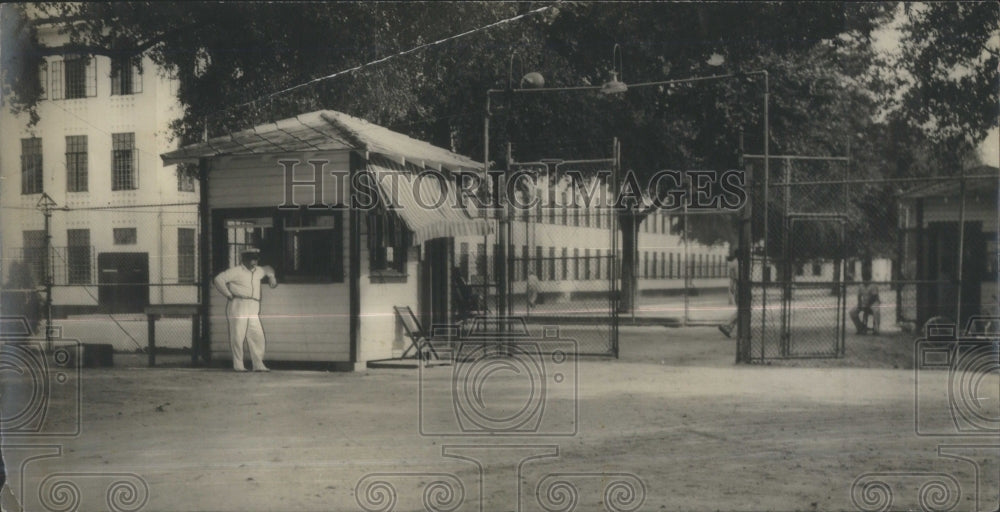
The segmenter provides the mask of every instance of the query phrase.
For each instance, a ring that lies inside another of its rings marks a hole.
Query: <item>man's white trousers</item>
[[[234,369],[240,370],[244,369],[243,347],[245,339],[249,347],[250,354],[254,369],[264,369],[263,357],[265,348],[265,335],[259,318],[260,302],[252,299],[233,298],[227,305],[227,314]]]

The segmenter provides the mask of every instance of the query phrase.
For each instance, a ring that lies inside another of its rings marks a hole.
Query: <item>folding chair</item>
[[[427,332],[423,330],[417,318],[409,306],[394,306],[394,312],[401,322],[407,337],[410,339],[410,343],[402,353],[401,360],[410,357],[414,357],[421,362],[429,362],[430,359],[440,360],[439,354],[431,342],[430,337]]]
[[[455,300],[455,316],[457,320],[464,320],[475,317],[489,314],[489,309],[485,304],[485,300],[477,293],[473,289],[460,274],[453,274],[453,289]]]

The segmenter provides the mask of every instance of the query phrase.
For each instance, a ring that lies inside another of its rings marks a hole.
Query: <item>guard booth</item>
[[[279,284],[274,290],[263,286],[260,316],[267,340],[265,361],[311,362],[342,370],[361,369],[369,361],[395,357],[403,348],[402,331],[393,312],[393,306],[410,306],[427,325],[450,316],[453,237],[489,234],[490,228],[468,199],[460,200],[453,174],[459,171],[481,171],[481,163],[342,113],[328,110],[309,113],[187,146],[162,155],[165,164],[198,163],[201,186],[200,222],[203,239],[201,296],[203,328],[199,350],[206,361],[231,361],[224,299],[212,286],[211,279],[224,269],[239,263],[239,254],[248,245],[261,249],[261,264],[274,267]]]
[[[900,321],[913,321],[918,329],[931,318],[942,317],[965,327],[969,317],[975,315],[1000,316],[998,305],[998,226],[1000,222],[998,211],[998,183],[1000,172],[996,167],[982,166],[965,171],[966,179],[957,178],[917,187],[900,195],[900,257],[902,261],[900,280],[904,283],[899,289],[897,299]]]

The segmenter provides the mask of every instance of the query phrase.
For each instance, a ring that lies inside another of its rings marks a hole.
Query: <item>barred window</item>
[[[113,243],[116,245],[135,245],[137,242],[137,228],[113,228]]]
[[[69,284],[91,284],[91,258],[90,235],[89,229],[69,229],[67,232],[67,256],[68,278]]]
[[[572,280],[580,280],[580,257],[578,248],[573,248],[573,267]]]
[[[566,247],[563,247],[561,254],[561,280],[567,280],[568,276],[568,257],[567,255],[568,251]]]
[[[96,72],[94,66],[94,60],[88,56],[66,55],[60,65],[60,73],[56,72],[55,65],[53,69],[53,99],[72,99],[96,96]],[[56,82],[60,81],[61,89],[57,96]]]
[[[88,190],[88,142],[86,134],[78,136],[66,136],[66,147],[67,189],[68,192],[84,192]]]
[[[134,190],[138,188],[137,172],[138,168],[138,153],[135,148],[135,140],[134,133],[117,133],[112,135],[112,190]]]
[[[583,279],[587,280],[591,279],[590,256],[590,249],[584,249],[584,274]]]
[[[567,194],[564,190],[561,195],[561,206],[562,212],[561,225],[568,225],[568,198]]]
[[[556,280],[556,276],[555,265],[556,261],[555,248],[553,247],[549,247],[548,274],[548,280]]]
[[[545,278],[543,270],[543,247],[537,245],[535,249],[535,254],[534,273],[539,280],[544,280]]]
[[[368,224],[369,266],[371,272],[383,272],[388,271],[402,274],[406,273],[406,253],[410,243],[411,233],[396,213],[382,208],[369,210],[367,218]]]
[[[196,254],[195,249],[195,237],[196,231],[192,228],[178,228],[177,234],[178,278],[178,283],[194,283],[196,278],[195,271]]]
[[[470,265],[469,244],[466,242],[460,242],[459,268],[460,276],[468,283],[470,276]]]
[[[22,232],[23,250],[23,261],[27,267],[35,285],[44,283],[45,261],[44,255],[46,236],[45,230],[27,230]]]
[[[548,204],[549,214],[549,223],[555,225],[556,223],[556,214],[555,195],[554,191],[550,189],[548,193],[549,200]]]
[[[112,58],[111,64],[111,95],[129,95],[142,92],[141,57],[133,56],[120,56]]]
[[[658,260],[657,262],[658,254],[655,252],[653,252],[652,255],[651,271],[651,275],[650,277],[654,278],[658,278],[657,271],[657,266]]]
[[[21,194],[37,194],[43,192],[42,149],[42,142],[40,138],[33,138],[21,139]]]
[[[476,275],[481,277],[485,280],[488,273],[487,268],[488,263],[487,258],[486,245],[481,243],[477,244],[476,263]]]
[[[177,190],[183,192],[195,192],[195,178],[197,174],[197,165],[191,164],[186,164],[182,163],[177,165],[175,173],[177,178]]]

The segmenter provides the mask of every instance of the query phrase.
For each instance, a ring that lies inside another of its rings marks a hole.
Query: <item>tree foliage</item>
[[[493,94],[490,158],[502,167],[508,142],[514,159],[610,157],[612,137],[621,140],[623,167],[645,178],[660,170],[729,169],[737,166],[737,140],[742,131],[747,152],[760,153],[763,147],[764,83],[754,71],[768,70],[771,154],[852,155],[849,176],[867,178],[929,175],[956,170],[989,128],[997,125],[997,3],[989,2],[919,4],[808,2],[717,3],[641,3],[563,2],[549,9],[415,51],[411,49],[525,13],[546,4],[469,2],[213,3],[118,3],[32,4],[70,37],[65,48],[39,48],[34,25],[24,19],[25,6],[4,6],[2,75],[5,94],[15,109],[31,112],[38,98],[38,65],[44,56],[72,51],[108,55],[144,54],[178,81],[183,115],[172,128],[183,144],[200,138],[206,127],[212,136],[322,108],[339,110],[477,158],[483,156],[483,111],[487,90],[519,85],[520,74],[533,70],[543,72],[547,86],[601,85],[615,70],[626,84],[735,73],[738,78],[654,87],[632,87],[623,95],[605,96],[595,93]],[[894,222],[891,185],[874,185],[855,191],[842,207],[850,222],[850,240],[869,240],[873,230],[886,231],[871,218]],[[691,218],[688,233],[700,242],[734,241],[733,216]],[[873,43],[879,30],[902,17],[900,51],[896,57],[879,54]],[[804,178],[841,173],[841,169],[803,167],[795,171]],[[821,208],[829,198],[818,193],[795,208]],[[774,194],[768,206],[779,220],[786,204]],[[780,178],[781,166],[772,165],[772,179]],[[621,44],[620,64],[611,50]]]

